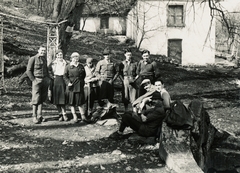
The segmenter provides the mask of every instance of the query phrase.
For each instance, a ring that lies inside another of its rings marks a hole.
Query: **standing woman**
[[[71,54],[71,60],[70,64],[66,66],[64,74],[64,78],[67,85],[67,92],[66,90],[67,98],[67,102],[70,107],[74,122],[76,123],[78,122],[78,118],[77,116],[75,107],[78,107],[79,111],[81,115],[82,120],[86,120],[85,116],[84,105],[85,101],[84,92],[84,79],[86,75],[84,67],[79,61],[80,59],[80,55],[76,52],[75,52]]]
[[[53,90],[53,95],[52,100],[53,98],[53,104],[55,104],[57,108],[59,115],[59,121],[67,121],[68,119],[68,117],[66,115],[66,108],[65,103],[66,105],[65,92],[66,86],[63,78],[64,72],[65,66],[66,68],[67,63],[63,58],[63,53],[61,49],[60,49],[56,51],[56,59],[51,63],[50,68],[52,72],[54,77]]]

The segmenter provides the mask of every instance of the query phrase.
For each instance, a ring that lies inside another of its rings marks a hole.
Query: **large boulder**
[[[233,134],[216,128],[212,125],[210,117],[208,113],[203,106],[202,102],[198,100],[193,100],[188,107],[192,112],[195,118],[195,122],[191,130],[174,130],[169,127],[164,122],[162,129],[159,152],[161,158],[165,160],[168,167],[174,170],[179,173],[184,172],[201,172],[202,170],[206,173],[221,172],[235,173],[240,172],[240,139]]]

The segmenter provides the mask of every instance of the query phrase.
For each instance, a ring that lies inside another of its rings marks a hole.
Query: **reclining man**
[[[124,139],[124,137],[123,133],[126,127],[130,127],[131,128],[135,131],[141,136],[148,137],[156,137],[159,127],[161,127],[163,121],[167,114],[170,113],[170,107],[171,99],[169,94],[164,88],[163,82],[161,80],[157,80],[155,83],[155,89],[153,89],[151,85],[150,80],[145,80],[140,84],[148,91],[144,95],[140,97],[133,103],[133,107],[137,108],[132,112],[134,113],[126,113],[122,115],[122,119],[118,130],[109,136],[110,138],[117,139]]]

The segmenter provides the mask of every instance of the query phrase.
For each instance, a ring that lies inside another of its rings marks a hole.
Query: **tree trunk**
[[[52,19],[53,21],[57,21],[57,19],[60,13],[62,4],[62,0],[55,0],[54,3],[53,11],[52,15]]]
[[[69,3],[71,2],[67,1],[66,4],[69,8],[71,8],[71,12],[70,9],[63,9],[65,11],[61,11],[61,13],[58,18],[60,22],[61,16],[65,16],[66,17],[62,19],[64,20],[67,19],[68,21],[61,25],[60,28],[59,34],[60,36],[59,41],[60,39],[60,48],[62,49],[64,56],[67,52],[69,43],[72,36],[72,32],[74,27],[74,30],[79,30],[80,26],[80,18],[82,14],[84,6],[84,0],[77,0],[75,4],[72,4],[75,2]],[[68,27],[72,28],[69,30],[66,28]],[[65,14],[68,13],[67,15]]]

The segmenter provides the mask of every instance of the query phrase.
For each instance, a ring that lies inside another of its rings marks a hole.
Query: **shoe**
[[[118,131],[117,131],[113,133],[109,136],[110,139],[121,140],[119,139],[124,139],[124,135],[118,133]]]
[[[88,124],[92,123],[94,122],[90,119],[84,118],[86,119],[82,119],[82,121]]]
[[[65,115],[62,116],[64,121],[68,121],[68,117]]]
[[[79,122],[78,118],[74,118],[72,119],[74,123],[78,123]]]
[[[39,116],[39,118],[38,118],[40,122],[46,122],[46,120],[47,119],[43,118],[43,116]]]
[[[63,116],[60,116],[59,119],[59,121],[63,121]]]
[[[36,124],[40,123],[38,118],[37,117],[33,117],[33,123]]]

